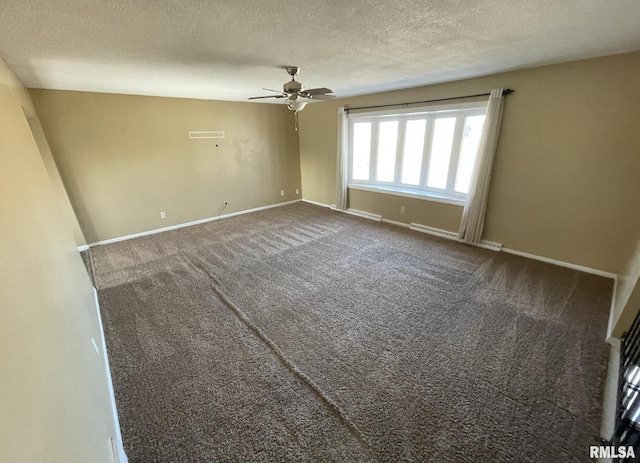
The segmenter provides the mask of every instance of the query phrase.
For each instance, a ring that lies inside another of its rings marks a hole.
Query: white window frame
[[[348,113],[348,121],[349,177],[348,188],[385,193],[459,205],[464,204],[467,195],[454,190],[465,119],[467,116],[486,115],[487,101],[464,103],[367,112]],[[456,117],[452,149],[446,188],[442,189],[427,186],[427,180],[434,119],[442,117]],[[419,185],[402,184],[401,181],[406,121],[426,119],[426,127]],[[378,128],[381,121],[398,121],[398,137],[396,151],[395,174],[393,182],[384,182],[376,180],[377,153],[378,143]],[[369,173],[369,180],[353,180],[353,127],[356,122],[372,122]]]

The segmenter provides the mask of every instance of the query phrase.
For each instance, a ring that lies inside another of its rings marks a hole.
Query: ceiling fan
[[[280,91],[264,88],[265,90],[277,93],[277,95],[273,95],[252,97],[248,100],[270,98],[286,98],[285,103],[289,110],[296,112],[296,113],[304,108],[308,102],[307,100],[326,100],[335,98],[335,95],[328,95],[334,92],[327,88],[317,88],[305,90],[304,85],[300,82],[295,80],[295,77],[298,73],[300,68],[295,66],[286,66],[286,70],[292,79],[283,85],[283,90]]]

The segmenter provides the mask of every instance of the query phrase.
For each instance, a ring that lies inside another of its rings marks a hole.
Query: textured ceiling
[[[28,87],[211,99],[240,100],[265,93],[260,87],[279,88],[289,77],[280,66],[295,65],[302,67],[298,78],[307,88],[328,86],[340,97],[465,78],[531,66],[624,52],[640,49],[640,0],[407,0],[234,0],[2,0],[0,7],[0,54]]]

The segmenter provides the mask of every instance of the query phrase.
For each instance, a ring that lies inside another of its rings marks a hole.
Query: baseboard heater
[[[362,211],[354,209],[349,208],[346,210],[340,211],[352,215],[360,217],[379,222],[382,220],[382,216],[380,215]]]
[[[437,236],[457,241],[462,242],[458,237],[457,233],[428,226],[420,224],[415,223],[411,223],[409,228],[412,230]],[[483,240],[478,243],[474,243],[474,245],[480,247],[496,251],[500,251],[502,247],[502,244]]]
[[[640,312],[636,317],[629,331],[624,333],[621,339],[621,343],[617,402],[614,431],[611,440],[602,439],[602,444],[617,449],[625,446],[627,456],[611,459],[615,463],[637,462],[640,458]],[[633,447],[635,458],[628,458],[628,447]],[[620,455],[624,452],[616,452]]]

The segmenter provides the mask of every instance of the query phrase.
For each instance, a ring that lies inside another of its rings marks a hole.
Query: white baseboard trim
[[[604,384],[604,388],[602,396],[602,414],[600,428],[600,436],[605,438],[610,439],[614,432],[615,428],[616,417],[620,359],[620,350],[613,345],[610,349],[609,359],[607,367],[607,374]],[[599,459],[600,462],[611,461],[611,459]]]
[[[410,228],[410,224],[405,223],[392,220],[383,218],[380,220],[385,223],[387,223],[398,226],[406,228]]]
[[[613,331],[615,327],[616,319],[615,321],[616,311],[616,306],[618,287],[618,276],[614,280],[614,285],[612,293],[612,298],[610,307],[610,311],[608,319],[607,331],[606,340],[611,346],[616,339],[619,345],[620,342],[621,341],[613,336]]]
[[[82,245],[77,247],[78,252],[82,252],[87,250],[89,249],[89,245]]]
[[[587,267],[558,260],[531,254],[503,247],[501,251],[508,253],[544,262],[579,271],[609,278],[616,280],[617,275],[613,273]]]
[[[335,209],[335,205],[331,205],[314,201],[306,199],[303,199],[300,201],[304,202],[318,206],[328,208]]]
[[[459,242],[465,242],[458,237],[457,233],[424,225],[415,223],[411,223],[409,226],[410,229],[416,231],[437,236]],[[474,246],[495,251],[500,251],[502,248],[502,244],[483,240],[479,243],[466,243]]]
[[[102,354],[106,371],[108,385],[108,389],[110,397],[116,435],[111,437],[115,450],[116,463],[128,463],[128,458],[125,452],[120,428],[114,392],[105,338],[102,320],[99,306],[99,302],[97,290],[93,287],[95,304],[97,313],[97,318],[100,331],[100,341]]]
[[[88,248],[101,245],[104,245],[159,233],[197,225],[214,221],[264,210],[296,203],[302,201],[299,199],[294,200],[255,208],[254,208],[207,218],[189,222],[138,233],[114,238],[91,243],[87,244]]]
[[[619,338],[612,336],[607,336],[606,341],[611,347],[616,349],[619,351],[621,348],[621,341]]]

